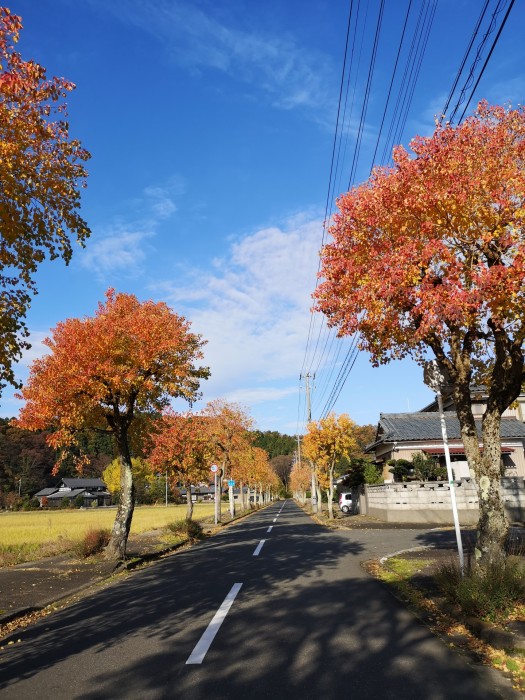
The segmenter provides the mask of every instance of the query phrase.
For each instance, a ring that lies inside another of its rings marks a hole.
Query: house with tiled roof
[[[415,413],[390,413],[380,414],[375,442],[367,447],[367,452],[372,456],[377,464],[383,466],[383,477],[386,483],[394,480],[387,461],[402,459],[411,460],[417,454],[432,456],[444,464],[444,450],[439,413],[429,410]],[[525,477],[525,424],[515,417],[503,417],[501,423],[501,445],[502,475]],[[453,472],[456,479],[471,477],[468,466],[461,438],[459,421],[455,412],[445,411],[445,419]],[[480,439],[480,448],[483,449],[481,438],[481,416],[475,418],[477,428]]]
[[[60,507],[65,499],[72,503],[75,502],[78,496],[83,496],[83,506],[91,506],[95,501],[98,506],[106,506],[111,504],[111,496],[103,480],[98,478],[64,478],[57,487],[49,488],[45,488],[35,494],[35,496],[39,501],[41,507]]]

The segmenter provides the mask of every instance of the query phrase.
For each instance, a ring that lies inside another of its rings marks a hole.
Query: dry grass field
[[[78,510],[52,510],[21,512],[0,512],[0,567],[42,556],[51,555],[71,549],[90,529],[111,529],[117,508],[94,508]],[[165,528],[168,524],[186,518],[186,505],[169,505],[167,506],[139,506],[135,508],[132,524],[131,533],[138,533]],[[213,502],[204,504],[195,504],[193,516],[196,521],[213,516]]]

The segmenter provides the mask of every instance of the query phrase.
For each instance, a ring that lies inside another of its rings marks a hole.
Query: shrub
[[[186,520],[172,522],[167,525],[167,529],[173,533],[181,537],[186,537],[192,540],[202,539],[203,533],[202,526],[196,521],[186,519]]]
[[[363,466],[363,477],[364,483],[372,485],[377,484],[383,484],[383,479],[381,470],[374,464],[370,462],[366,462]]]
[[[394,481],[402,482],[406,481],[409,475],[413,474],[414,471],[412,463],[408,460],[404,459],[391,459],[386,462],[392,467],[388,470],[394,475]]]
[[[83,494],[79,494],[75,499],[75,507],[80,508],[84,506],[84,498]]]
[[[468,568],[462,578],[458,564],[452,563],[442,565],[436,575],[436,581],[448,599],[459,605],[464,613],[468,616],[473,616],[493,622],[503,622],[516,605],[525,603],[525,565],[522,561],[512,558],[491,561],[483,566],[474,565]]]
[[[413,456],[414,475],[417,479],[426,481],[439,480],[447,480],[447,471],[446,466],[442,466],[436,458],[428,457],[420,453]]]
[[[85,534],[83,538],[79,541],[75,547],[75,551],[78,556],[85,558],[92,556],[101,552],[108,544],[110,539],[111,533],[110,529],[90,529]]]
[[[62,509],[66,509],[70,507],[71,505],[71,501],[70,499],[66,497],[61,500],[60,507]]]

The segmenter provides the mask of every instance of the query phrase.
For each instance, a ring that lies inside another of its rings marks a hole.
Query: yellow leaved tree
[[[331,412],[326,418],[308,423],[307,432],[303,439],[303,454],[310,462],[320,488],[325,490],[328,498],[328,505],[329,517],[333,520],[334,469],[337,463],[341,458],[349,456],[358,447],[354,434],[356,425],[347,414],[342,414],[338,417]],[[319,508],[321,508],[321,499],[319,498]]]

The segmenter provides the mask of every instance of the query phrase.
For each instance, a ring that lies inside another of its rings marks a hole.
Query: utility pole
[[[318,512],[317,494],[315,472],[313,468],[311,470],[311,502],[312,510],[313,514]],[[309,423],[311,420],[311,409],[310,386],[310,379],[311,375],[307,372],[304,378],[305,378],[306,399],[307,405],[307,419]],[[302,379],[302,374],[299,378]]]
[[[310,375],[308,372],[305,376],[306,397],[307,403],[307,418],[309,423],[311,420],[311,408],[310,391],[310,387],[309,383]]]

